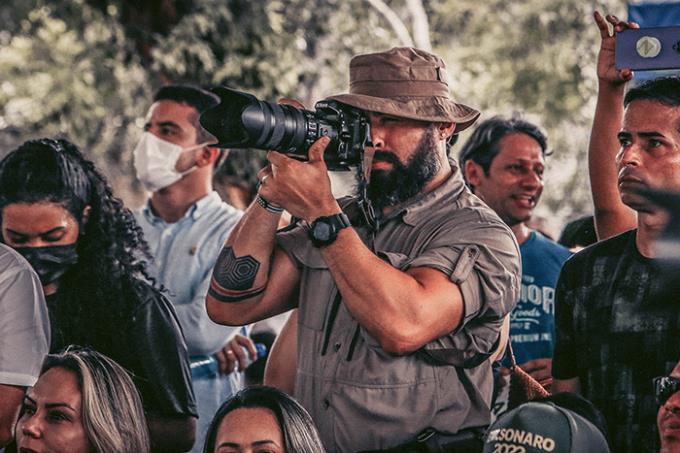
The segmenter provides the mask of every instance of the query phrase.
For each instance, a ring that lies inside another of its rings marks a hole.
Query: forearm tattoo
[[[224,247],[217,259],[208,293],[218,301],[228,303],[237,302],[251,298],[260,294],[264,291],[264,287],[252,288],[261,263],[251,256],[235,257],[232,247]]]

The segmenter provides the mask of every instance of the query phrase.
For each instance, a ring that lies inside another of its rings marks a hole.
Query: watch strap
[[[343,212],[328,216],[323,216],[319,217],[313,221],[308,232],[309,237],[312,243],[315,247],[319,247],[329,245],[335,241],[339,232],[345,228],[351,226],[351,223],[347,215]],[[320,223],[327,225],[329,229],[327,238],[321,238],[316,235],[317,229],[317,225]]]

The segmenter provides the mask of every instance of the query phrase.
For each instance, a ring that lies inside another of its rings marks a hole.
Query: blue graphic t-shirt
[[[541,358],[552,358],[555,340],[555,289],[562,265],[572,255],[569,250],[547,238],[541,234],[534,231],[526,241],[519,246],[522,260],[522,279],[520,300],[511,314],[510,336],[514,353],[518,364],[522,364],[530,360]]]

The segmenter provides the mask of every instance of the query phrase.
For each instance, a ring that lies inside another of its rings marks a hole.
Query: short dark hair
[[[240,391],[223,403],[213,418],[207,432],[203,453],[210,453],[214,451],[217,439],[217,434],[222,421],[232,411],[242,408],[263,408],[271,411],[277,420],[283,436],[286,452],[307,453],[321,453],[325,451],[314,423],[308,412],[296,401],[286,394],[272,387],[258,386],[251,386]]]
[[[597,242],[597,238],[594,223],[594,219],[593,215],[588,215],[590,216],[581,217],[566,224],[559,238],[558,243],[568,248],[572,248],[577,246],[586,247]]]
[[[460,168],[464,171],[466,161],[471,160],[479,164],[487,175],[492,162],[500,150],[497,145],[500,140],[507,135],[518,133],[522,133],[527,135],[536,140],[540,146],[544,156],[546,155],[547,143],[547,137],[539,127],[516,116],[509,118],[505,118],[501,116],[495,116],[480,123],[468,140],[464,143],[459,154],[459,162]]]
[[[673,107],[680,107],[680,76],[667,76],[646,81],[639,85],[629,90],[624,97],[624,106],[628,106],[632,102],[638,100],[647,100],[656,102]]]
[[[163,87],[157,91],[153,99],[154,102],[164,100],[169,100],[186,104],[195,108],[200,113],[218,104],[220,99],[215,95],[199,88],[188,85],[169,85]]]
[[[199,117],[201,113],[219,103],[219,98],[215,95],[209,92],[193,86],[187,85],[169,85],[163,87],[154,94],[153,102],[168,100],[188,105],[196,109],[198,115],[192,120],[197,132],[197,143],[208,141],[214,138],[199,124]]]

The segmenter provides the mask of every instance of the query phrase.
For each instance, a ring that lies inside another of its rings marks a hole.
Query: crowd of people
[[[10,151],[0,163],[0,451],[29,453],[266,452],[553,452],[680,453],[680,310],[664,291],[655,242],[668,223],[668,213],[650,201],[644,190],[680,191],[680,76],[654,79],[626,88],[634,74],[614,67],[615,34],[637,25],[594,13],[602,40],[597,65],[599,90],[588,154],[595,215],[568,225],[558,243],[530,223],[543,189],[550,141],[539,126],[520,117],[493,116],[476,124],[481,112],[452,100],[444,60],[426,51],[405,47],[353,57],[349,66],[350,92],[327,98],[362,112],[370,125],[370,139],[356,172],[356,194],[336,198],[323,156],[331,139],[325,135],[310,145],[305,162],[270,150],[254,199],[242,212],[222,200],[213,187],[213,174],[229,155],[199,123],[200,115],[220,102],[214,94],[188,85],[163,86],[152,99],[139,143],[133,152],[137,177],[151,195],[144,206],[132,212],[114,194],[99,170],[68,139],[35,138]],[[253,325],[290,312],[278,325],[273,347],[250,331]],[[269,350],[264,380],[243,372]],[[474,127],[468,140],[455,148],[459,132]]]

